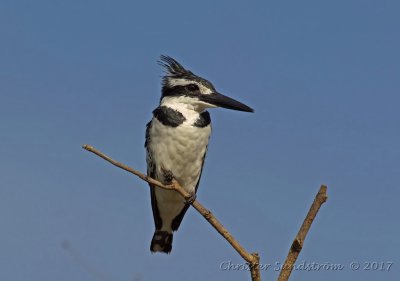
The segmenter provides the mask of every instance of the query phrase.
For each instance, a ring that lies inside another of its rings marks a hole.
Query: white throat
[[[166,106],[176,110],[180,112],[184,115],[188,114],[190,115],[194,115],[198,116],[201,113],[206,109],[209,108],[216,107],[216,106],[200,101],[190,97],[184,96],[172,97],[174,96],[167,96],[162,99],[160,103],[160,106]]]

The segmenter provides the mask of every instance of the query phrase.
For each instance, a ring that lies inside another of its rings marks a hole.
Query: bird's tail
[[[150,250],[152,252],[161,252],[169,254],[170,253],[172,249],[173,233],[167,232],[168,231],[155,230],[151,243]]]

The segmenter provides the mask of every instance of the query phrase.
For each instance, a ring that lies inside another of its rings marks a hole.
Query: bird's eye
[[[189,84],[187,87],[188,90],[190,91],[194,91],[199,90],[199,89],[198,85],[194,84]]]

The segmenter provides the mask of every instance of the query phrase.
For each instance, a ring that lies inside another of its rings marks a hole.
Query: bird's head
[[[207,108],[211,108],[220,107],[235,110],[249,112],[253,112],[253,109],[242,103],[231,98],[218,93],[212,84],[207,80],[194,74],[190,71],[186,69],[179,63],[171,57],[162,55],[159,64],[166,69],[166,73],[162,81],[162,90],[161,103],[178,104],[183,106],[192,108],[200,113]]]

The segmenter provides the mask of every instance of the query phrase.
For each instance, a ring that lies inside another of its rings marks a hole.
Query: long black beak
[[[229,97],[223,95],[219,93],[216,92],[211,94],[205,95],[203,95],[199,98],[203,101],[216,106],[219,107],[235,110],[249,112],[254,112],[254,110],[248,106],[240,102]]]

